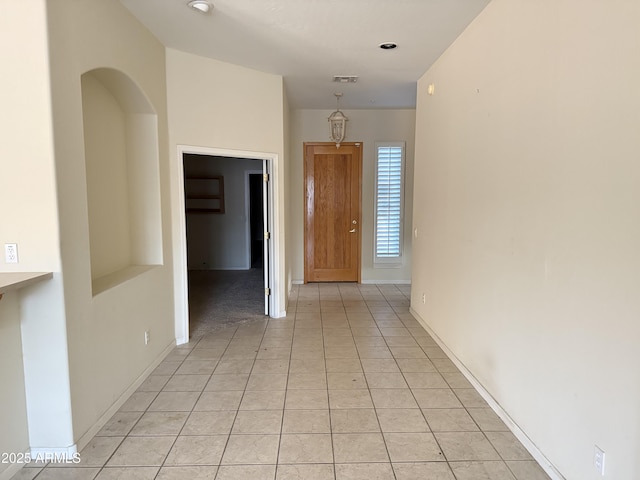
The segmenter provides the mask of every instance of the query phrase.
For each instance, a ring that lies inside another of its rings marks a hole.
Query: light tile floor
[[[390,285],[310,284],[295,287],[286,318],[262,320],[209,333],[175,349],[158,367],[84,449],[80,466],[32,466],[19,472],[13,479],[62,480],[180,480],[184,479],[247,480],[538,480],[549,478],[432,339],[408,311],[410,287]]]

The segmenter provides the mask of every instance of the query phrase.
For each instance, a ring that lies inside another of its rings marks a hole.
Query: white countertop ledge
[[[0,298],[3,294],[23,288],[37,282],[53,278],[52,272],[12,272],[10,273],[0,273]]]

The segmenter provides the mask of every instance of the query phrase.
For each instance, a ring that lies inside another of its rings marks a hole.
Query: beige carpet
[[[189,271],[189,299],[190,331],[191,337],[197,337],[215,330],[264,318],[264,294],[263,273],[262,269],[252,269],[239,271],[205,270],[197,270]]]

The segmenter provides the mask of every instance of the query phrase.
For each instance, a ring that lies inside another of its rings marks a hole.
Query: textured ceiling
[[[348,109],[359,108],[414,108],[416,99],[416,81],[448,47],[490,1],[483,0],[211,0],[215,7],[209,14],[203,15],[187,7],[187,0],[120,0],[124,5],[167,47],[283,76],[290,105],[296,108],[335,108],[334,92],[343,92],[341,107]],[[356,75],[360,78],[356,84],[337,84],[331,81],[334,75]],[[388,41],[398,43],[398,49],[384,51],[377,46]]]

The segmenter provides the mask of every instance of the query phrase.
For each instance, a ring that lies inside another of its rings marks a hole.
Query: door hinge
[[[263,174],[263,181],[265,182],[269,182],[269,174]]]
[[[264,232],[264,239],[268,239],[267,240],[271,238],[271,236],[270,232]]]
[[[269,288],[265,288],[265,296],[270,296],[271,294],[271,289]]]

